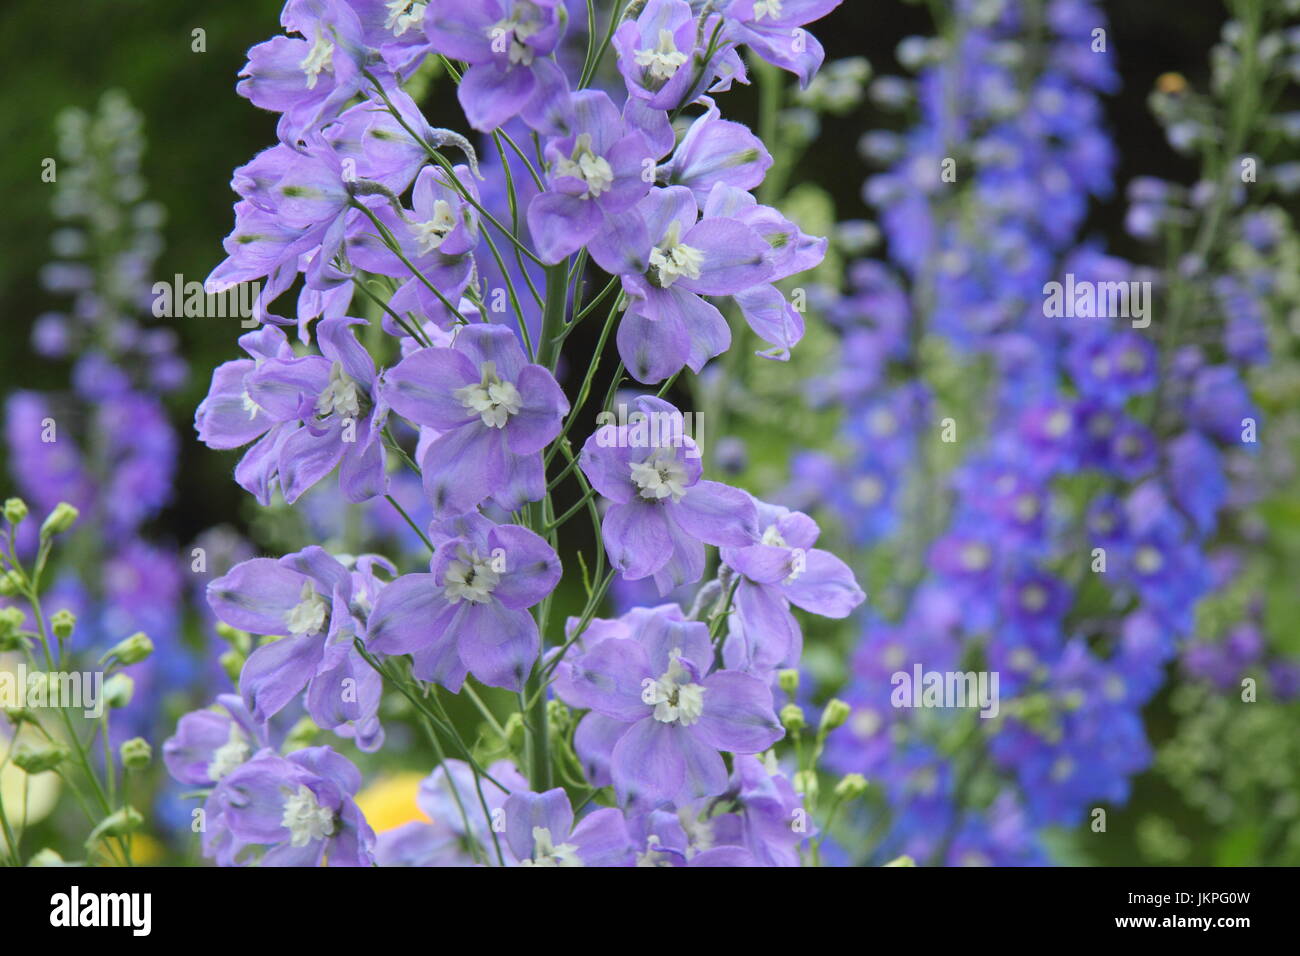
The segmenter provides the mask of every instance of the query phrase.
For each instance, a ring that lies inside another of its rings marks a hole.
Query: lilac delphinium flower
[[[650,109],[673,110],[689,99],[694,79],[696,40],[700,27],[689,4],[683,0],[648,0],[635,20],[625,20],[613,34],[613,44],[618,56],[618,64],[630,95],[645,100]]]
[[[766,676],[779,666],[795,666],[802,654],[802,636],[789,607],[792,603],[805,611],[829,618],[844,618],[866,599],[850,568],[832,553],[813,547],[821,531],[815,522],[804,514],[755,500],[759,531],[749,545],[739,548],[722,548],[721,561],[740,576],[734,594],[735,620],[726,646],[728,666]]]
[[[383,733],[377,715],[382,680],[354,648],[353,639],[365,632],[352,610],[353,582],[349,569],[319,547],[313,546],[279,559],[259,558],[243,562],[208,586],[208,602],[219,619],[233,627],[260,635],[285,635],[258,647],[248,658],[239,679],[242,695],[254,717],[262,722],[281,710],[306,688],[306,708],[318,725],[355,738],[362,749],[375,750],[383,743]]]
[[[680,584],[699,580],[704,568],[704,544],[740,547],[752,541],[757,524],[754,503],[741,491],[719,483],[703,480],[698,447],[686,436],[681,412],[661,399],[645,395],[634,402],[641,419],[625,425],[604,424],[585,441],[579,464],[594,489],[611,502],[602,522],[602,536],[612,564],[630,581],[653,575],[662,595]],[[666,443],[648,436],[671,434],[676,438]]]
[[[743,43],[762,59],[795,74],[805,89],[824,61],[824,50],[816,38],[801,27],[825,16],[839,6],[842,0],[733,0],[723,5],[727,37],[737,43]]]
[[[388,408],[374,396],[376,373],[373,358],[357,341],[352,327],[367,324],[363,319],[325,319],[316,327],[321,355],[265,360],[244,379],[250,402],[274,421],[297,423],[284,436],[279,446],[275,470],[286,501],[293,504],[306,490],[338,467],[340,486],[346,499],[357,503],[384,493],[387,487],[382,429]]]
[[[557,436],[570,406],[551,373],[541,366],[528,363],[515,335],[506,326],[478,324],[459,329],[450,347],[417,350],[385,374],[380,393],[393,410],[415,424],[436,430],[441,435],[427,446],[420,460],[426,492],[437,515],[456,515],[469,512],[490,496],[507,511],[541,498],[546,491],[540,451]]]
[[[225,867],[257,860],[263,866],[373,866],[374,834],[353,799],[362,779],[354,765],[328,747],[312,747],[283,757],[267,749],[220,778],[205,804],[206,824],[203,840],[204,852]]]
[[[195,426],[199,439],[211,448],[222,450],[234,449],[255,442],[235,468],[235,480],[264,506],[270,503],[274,478],[278,470],[279,448],[293,424],[272,419],[248,394],[246,378],[265,359],[291,360],[295,355],[283,332],[274,325],[240,336],[239,343],[252,358],[233,360],[222,364],[214,370],[208,394],[195,411]]]
[[[558,45],[564,26],[564,8],[561,0],[431,0],[424,14],[424,30],[434,50],[448,57],[471,64],[458,85],[458,99],[472,127],[482,132],[492,132],[517,114],[533,125],[540,124],[556,98],[568,95],[567,82],[557,64],[548,57]]]
[[[728,776],[719,751],[744,754],[762,752],[784,735],[774,713],[771,690],[761,679],[735,671],[713,669],[714,653],[707,626],[701,622],[676,620],[663,613],[647,617],[633,638],[607,637],[586,653],[557,667],[556,694],[571,706],[590,709],[596,715],[625,725],[613,741],[608,759],[612,781],[621,802],[650,807],[667,802],[679,804],[724,792]]]
[[[573,811],[568,797],[561,787],[543,793],[515,792],[505,802],[505,834],[511,852],[521,866],[548,867],[566,867],[583,866],[607,867],[630,866],[633,862],[633,846],[622,811],[614,808],[602,808],[592,811],[575,824]]]
[[[649,162],[652,168],[655,157],[642,132],[626,127],[614,103],[605,92],[588,90],[572,95],[573,118],[564,136],[549,140],[545,149],[551,188],[532,199],[527,212],[529,231],[544,262],[558,263],[588,243],[604,227],[609,217],[625,213],[649,191],[650,185],[643,174]]]
[[[626,217],[620,217],[617,230],[597,236],[588,248],[593,259],[610,273],[620,275],[629,304],[616,335],[620,354],[631,375],[646,384],[662,381],[687,366],[698,373],[709,359],[728,349],[731,339],[729,327],[720,311],[701,296],[725,296],[743,292],[771,279],[770,248],[756,232],[736,219],[717,216],[698,219],[698,204],[691,190],[681,185],[652,190]]]
[[[468,672],[486,684],[518,691],[539,654],[540,640],[536,622],[527,610],[543,600],[554,588],[562,573],[559,559],[547,543],[536,533],[515,525],[496,525],[476,513],[434,528],[437,549],[430,563],[430,572],[402,575],[381,591],[369,617],[370,647],[384,654],[412,654],[414,674],[458,692]]]
[[[186,714],[178,722],[175,734],[165,741],[163,749],[164,762],[173,779],[189,786],[210,787],[244,763],[254,754],[270,746],[265,724],[255,720],[238,695],[224,694],[217,697],[216,706]]]

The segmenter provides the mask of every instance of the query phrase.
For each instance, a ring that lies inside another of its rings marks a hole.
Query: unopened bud
[[[154,649],[152,642],[144,632],[139,632],[121,641],[108,651],[101,660],[102,663],[115,663],[126,666],[140,662],[150,656]]]
[[[10,569],[0,574],[0,596],[10,597],[19,594],[25,586],[25,577],[18,569]]]
[[[792,782],[795,791],[801,794],[809,801],[815,803],[819,792],[819,780],[815,770],[800,770],[795,773]]]
[[[76,617],[70,610],[62,609],[51,615],[50,624],[55,636],[61,640],[66,640],[72,636],[76,622]]]
[[[105,704],[111,709],[122,709],[129,705],[133,697],[135,682],[129,675],[119,673],[111,676],[104,683],[104,696]]]
[[[819,730],[823,732],[828,732],[843,726],[851,712],[851,707],[845,702],[837,698],[833,698],[827,704],[822,715]]]
[[[19,608],[13,607],[0,608],[0,651],[10,651],[19,650],[27,641],[20,635],[20,630],[25,621],[25,615]]]
[[[41,538],[47,538],[67,531],[79,519],[79,509],[66,502],[59,502],[42,523],[40,531]]]
[[[863,775],[855,773],[850,773],[843,777],[836,786],[834,790],[835,796],[848,800],[856,799],[866,792],[869,784]]]
[[[526,736],[526,728],[521,714],[517,711],[510,714],[504,726],[507,744],[510,750],[517,753],[523,750]]]
[[[29,515],[29,509],[25,502],[20,498],[15,497],[7,499],[4,503],[3,509],[4,519],[13,525],[18,525]]]
[[[799,670],[795,669],[784,669],[778,672],[778,682],[782,691],[790,697],[794,697],[798,691],[800,680]]]
[[[98,824],[91,833],[86,842],[89,847],[103,837],[118,837],[123,836],[139,828],[143,823],[143,816],[139,811],[130,806],[125,806],[107,817]]]
[[[797,703],[787,703],[780,711],[780,721],[788,732],[797,733],[806,727],[806,720],[803,710]]]
[[[38,745],[21,744],[13,757],[13,763],[28,774],[37,774],[54,769],[70,755],[68,749],[57,743],[49,742]]]
[[[152,756],[152,748],[146,740],[140,737],[134,737],[122,743],[119,751],[122,766],[130,770],[144,770],[150,765]]]

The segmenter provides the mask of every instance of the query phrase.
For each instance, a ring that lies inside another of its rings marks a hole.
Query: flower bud
[[[105,705],[111,709],[121,709],[128,706],[133,697],[134,689],[134,681],[128,674],[114,674],[105,681],[104,690]]]
[[[130,806],[125,806],[107,817],[98,824],[91,833],[86,842],[88,847],[103,837],[118,837],[123,836],[140,827],[143,823],[143,816],[139,811]]]
[[[552,699],[547,702],[548,725],[555,732],[564,733],[571,724],[571,710],[561,701]]]
[[[797,733],[806,727],[806,719],[802,709],[797,703],[787,703],[780,711],[780,721],[788,732]]]
[[[792,782],[795,791],[803,795],[807,801],[815,803],[819,792],[819,780],[815,770],[800,770],[795,773]]]
[[[10,569],[0,574],[0,596],[10,597],[19,594],[25,586],[25,576],[17,569]]]
[[[0,651],[10,651],[19,650],[26,642],[19,632],[25,620],[25,615],[19,608],[13,607],[0,608]]]
[[[863,775],[855,773],[851,773],[844,776],[834,788],[835,797],[848,800],[856,799],[866,792],[869,784]]]
[[[522,715],[517,711],[510,714],[504,726],[507,744],[510,750],[516,753],[522,752],[526,737],[526,731]]]
[[[781,690],[790,697],[794,697],[797,693],[799,687],[800,679],[799,671],[796,669],[783,669],[778,672],[778,680]]]
[[[62,609],[52,614],[50,620],[50,624],[55,636],[61,640],[66,640],[71,637],[76,623],[76,617],[70,610]]]
[[[30,723],[36,723],[35,715],[27,707],[10,707],[2,709],[7,720],[16,727],[25,722]]]
[[[28,774],[36,774],[52,770],[65,760],[69,755],[68,749],[58,743],[48,742],[37,745],[21,744],[13,756],[13,763]]]
[[[123,742],[120,747],[119,753],[122,766],[129,770],[144,770],[150,765],[152,756],[152,749],[150,745],[144,738],[136,737]]]
[[[4,503],[3,509],[4,519],[13,525],[18,525],[27,517],[29,512],[28,507],[24,501],[20,498],[15,497],[7,499]]]
[[[79,509],[66,502],[59,502],[46,518],[40,529],[40,537],[44,539],[68,531],[79,517]]]
[[[147,658],[153,651],[153,643],[143,631],[137,633],[121,641],[108,651],[101,660],[102,664],[111,662],[126,666],[137,663]]]
[[[843,726],[851,712],[851,707],[845,702],[837,698],[832,698],[827,704],[822,715],[819,730],[823,732],[828,732]]]

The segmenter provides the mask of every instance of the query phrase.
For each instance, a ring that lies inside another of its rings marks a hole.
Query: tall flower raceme
[[[132,856],[128,838],[141,816],[113,792],[123,766],[129,767],[136,803],[149,799],[148,748],[144,741],[164,719],[168,688],[186,688],[203,676],[182,638],[185,569],[181,549],[156,539],[145,527],[170,501],[179,447],[163,399],[182,384],[186,374],[174,331],[148,323],[153,267],[161,248],[162,208],[146,198],[140,167],[144,144],[140,116],[121,92],[106,93],[93,113],[70,108],[58,116],[58,152],[47,169],[57,225],[51,240],[56,259],[40,275],[46,291],[69,300],[65,308],[38,316],[33,329],[32,350],[51,363],[72,362],[68,389],[39,392],[15,386],[4,403],[7,459],[17,493],[5,532],[3,613],[8,614],[1,657],[6,678],[21,684],[56,671],[87,675],[83,696],[95,696],[94,672],[106,670],[97,660],[135,633],[131,652],[117,656],[110,679],[96,698],[78,709],[45,694],[29,709],[19,699],[0,733],[21,747],[43,739],[56,749],[44,769],[58,767],[97,825],[112,818],[122,840],[48,848],[50,852],[122,861]],[[5,846],[19,860],[37,834],[18,844],[28,822],[12,816]],[[96,755],[129,742],[134,755],[131,763]],[[91,730],[97,737],[90,755],[81,748]],[[54,550],[56,528],[68,543]],[[83,718],[91,712],[97,721],[88,729]]]
[[[922,67],[913,90],[922,121],[906,135],[867,134],[862,149],[890,169],[867,182],[866,197],[880,207],[890,262],[863,261],[852,269],[856,290],[836,305],[849,363],[818,390],[844,404],[850,462],[805,457],[795,487],[843,513],[860,540],[906,569],[901,588],[882,591],[855,659],[848,699],[858,705],[849,733],[832,741],[831,765],[872,775],[881,783],[872,817],[882,857],[900,852],[936,862],[1031,862],[1047,859],[1036,832],[1044,826],[1104,827],[1104,811],[1126,801],[1131,778],[1152,760],[1142,721],[1142,707],[1165,682],[1165,666],[1193,632],[1196,604],[1217,585],[1210,547],[1229,529],[1230,475],[1251,458],[1257,412],[1239,371],[1264,355],[1231,343],[1260,341],[1247,315],[1206,314],[1198,321],[1224,338],[1191,344],[1177,338],[1190,306],[1188,281],[1225,285],[1205,272],[1206,259],[1220,255],[1213,226],[1200,233],[1199,259],[1173,263],[1160,275],[1073,243],[1090,195],[1107,187],[1110,148],[1099,126],[1096,93],[1112,83],[1102,17],[1092,4],[1057,2],[1046,5],[1047,40],[1035,55],[1019,3],[962,6],[944,30],[943,47],[905,40],[899,56]],[[964,712],[924,709],[953,703],[907,689],[927,672],[1000,678],[991,698]],[[1052,283],[1160,294],[1120,315],[1097,305],[1059,310]],[[1130,223],[1184,228],[1185,217],[1161,214],[1169,186],[1137,182]],[[1197,188],[1214,219],[1231,209],[1234,170],[1207,166],[1207,183]],[[877,88],[882,99],[897,100],[897,83]],[[1261,82],[1258,75],[1238,79],[1241,90]]]
[[[731,346],[733,314],[783,359],[802,334],[802,318],[775,284],[819,263],[826,246],[754,196],[772,162],[762,140],[723,114],[715,98],[748,77],[745,60],[812,80],[823,54],[805,28],[839,2],[633,2],[586,21],[589,43],[571,43],[584,5],[545,0],[385,3],[362,0],[289,0],[281,20],[288,34],[253,48],[238,91],[280,116],[278,142],[235,173],[235,226],[208,289],[261,281],[255,314],[268,325],[240,339],[244,354],[217,369],[195,425],[209,447],[244,450],[234,478],[263,505],[331,485],[355,507],[386,499],[428,550],[427,566],[309,548],[241,563],[209,587],[209,604],[246,659],[236,696],[186,718],[167,748],[174,775],[206,791],[204,851],[222,864],[791,865],[817,858],[816,781],[805,759],[790,771],[774,747],[803,724],[773,693],[793,694],[800,641],[791,608],[842,618],[865,598],[845,564],[815,546],[814,523],[704,476],[708,456],[667,394],[686,367],[697,373]],[[375,835],[359,813],[361,775],[331,746],[310,746],[319,728],[380,750],[386,709],[424,728],[438,766],[419,789],[420,820]],[[697,590],[687,610],[673,602],[597,617],[615,579]],[[411,92],[436,73],[455,85],[468,130],[433,128]],[[602,410],[609,417],[574,450],[603,349],[613,335],[620,360]],[[560,530],[580,513],[592,518],[596,558],[561,561]],[[429,524],[418,524],[395,497],[397,467],[418,477]],[[595,358],[564,348],[576,326],[604,311]],[[479,742],[468,743],[449,707],[455,698],[483,715]],[[823,719],[807,752],[815,757],[849,714],[837,703]],[[552,609],[565,592],[581,597],[582,610],[557,634]],[[626,375],[657,390],[614,408]],[[852,775],[836,789],[829,813],[864,790]],[[296,285],[296,315],[276,310]],[[561,511],[555,493],[565,485],[577,498]],[[278,727],[298,713],[311,718],[286,734]]]

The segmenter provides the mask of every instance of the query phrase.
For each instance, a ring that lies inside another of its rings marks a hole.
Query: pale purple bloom
[[[355,736],[362,750],[376,750],[384,741],[377,714],[383,682],[352,644],[364,631],[353,610],[354,578],[349,569],[316,545],[278,559],[259,558],[243,562],[207,586],[208,603],[218,618],[233,627],[258,635],[284,636],[258,647],[247,659],[240,677],[241,693],[255,720],[266,721],[306,690],[306,709],[318,725],[345,736]]]
[[[382,589],[369,617],[370,648],[388,655],[411,654],[415,675],[458,692],[468,672],[485,684],[518,691],[540,652],[540,635],[529,609],[547,597],[561,577],[559,557],[539,535],[517,525],[497,525],[474,513],[432,528],[436,548],[428,573],[406,574]]]
[[[573,810],[563,788],[556,788],[540,794],[526,791],[513,793],[505,803],[505,833],[511,853],[522,866],[562,867],[584,866],[603,867],[631,866],[633,862],[633,847],[622,812],[613,808],[602,808],[589,813],[575,827]]]
[[[732,0],[722,9],[727,21],[726,35],[732,42],[745,44],[759,57],[798,76],[801,86],[806,88],[824,60],[824,50],[816,38],[801,27],[822,18],[839,6],[842,0]]]
[[[669,614],[646,616],[633,638],[609,637],[584,654],[557,667],[555,693],[570,706],[589,709],[610,724],[623,724],[623,733],[604,737],[612,746],[608,759],[611,779],[621,801],[651,807],[666,802],[681,804],[725,791],[728,776],[720,752],[759,753],[783,737],[769,687],[756,677],[731,670],[712,671],[715,653],[705,623],[673,619]]]
[[[388,409],[374,394],[376,375],[373,359],[356,339],[351,327],[369,324],[363,319],[323,319],[316,328],[321,355],[265,359],[244,379],[249,401],[272,421],[295,423],[282,438],[274,468],[286,501],[291,503],[338,466],[340,488],[348,501],[361,502],[384,493],[387,487],[382,432]]]
[[[647,168],[653,171],[655,157],[640,130],[626,128],[622,115],[606,93],[587,89],[572,96],[573,117],[564,136],[550,139],[545,149],[551,188],[533,198],[527,210],[528,228],[543,261],[557,263],[587,244],[603,228],[609,217],[624,214],[651,189],[644,173]]]
[[[711,217],[697,221],[698,205],[690,188],[679,186],[652,190],[627,216],[619,217],[616,228],[597,236],[588,247],[592,258],[607,271],[620,276],[629,304],[617,334],[619,353],[632,376],[646,384],[662,381],[687,366],[697,373],[709,359],[730,347],[730,328],[719,310],[700,296],[734,295],[770,280],[769,246],[758,234],[735,218]]]
[[[693,810],[685,809],[676,813],[658,809],[631,819],[629,825],[638,843],[637,865],[651,867],[753,867],[758,865],[751,853],[740,845],[712,846],[713,836],[710,821],[697,821]]]
[[[643,395],[633,404],[643,418],[624,425],[604,424],[586,440],[579,464],[594,489],[611,502],[602,521],[602,536],[612,564],[630,581],[653,575],[662,595],[678,585],[700,579],[704,566],[704,544],[738,547],[748,543],[756,532],[756,514],[752,500],[743,492],[720,483],[703,480],[699,449],[685,433],[682,414],[666,401]]]
[[[164,762],[171,776],[182,784],[197,787],[210,787],[248,760],[252,755],[270,745],[264,723],[255,720],[242,700],[236,695],[224,694],[217,697],[217,706],[189,713],[180,718],[174,735],[164,742],[163,751]]]
[[[205,803],[204,852],[225,867],[258,861],[263,866],[371,866],[374,834],[353,799],[362,782],[361,774],[348,760],[327,747],[313,747],[283,757],[268,748],[221,778]]]
[[[721,118],[721,112],[711,99],[705,98],[706,112],[694,120],[661,173],[669,185],[681,185],[690,188],[698,204],[704,206],[715,186],[721,183],[744,191],[760,186],[773,162],[772,157],[760,139],[743,124]],[[724,212],[710,213],[706,208],[704,215],[732,215]]]
[[[509,512],[545,495],[545,479],[540,451],[558,435],[570,406],[549,370],[528,362],[513,332],[501,325],[477,324],[459,328],[451,347],[427,348],[414,352],[385,374],[380,393],[391,408],[414,424],[439,431],[439,437],[428,445],[420,459],[426,492],[437,516],[451,516],[468,512],[490,497]]]
[[[558,43],[564,28],[562,0],[433,0],[424,14],[424,28],[434,50],[452,59],[471,64],[458,85],[458,99],[473,128],[489,133],[517,115],[538,129],[555,99],[568,95],[567,84],[557,64],[549,57]]]
[[[721,560],[740,576],[735,591],[731,632],[726,646],[728,666],[766,676],[780,666],[795,666],[802,652],[802,634],[790,610],[790,604],[823,617],[844,618],[866,599],[848,566],[832,553],[813,547],[821,531],[809,516],[756,500],[758,531],[748,546],[722,548]]]
[[[613,44],[618,56],[618,64],[630,94],[645,101],[653,109],[672,110],[689,101],[696,69],[695,54],[699,26],[689,4],[683,0],[649,0],[635,21],[624,21],[614,33]]]
[[[283,332],[278,327],[270,326],[240,336],[239,343],[252,358],[229,361],[215,368],[208,395],[196,409],[195,426],[199,439],[212,449],[230,450],[255,442],[236,467],[235,478],[239,485],[254,495],[263,507],[271,503],[272,481],[278,471],[279,449],[284,438],[294,426],[288,422],[275,420],[252,400],[247,391],[246,378],[266,359],[290,360],[295,355]]]

